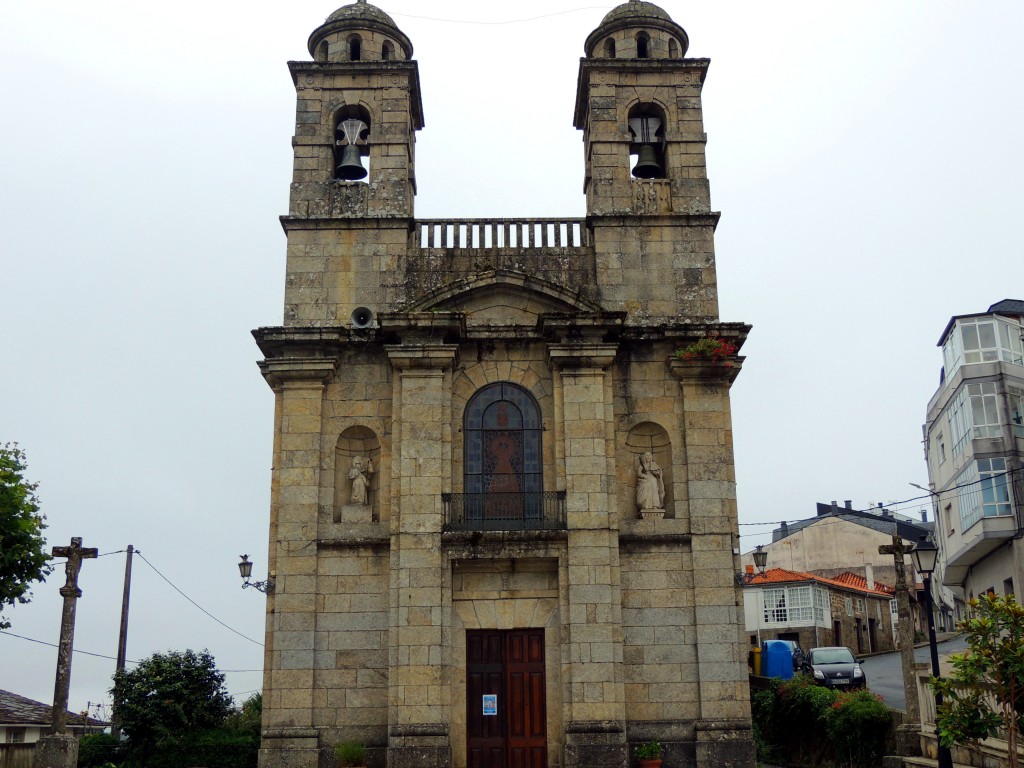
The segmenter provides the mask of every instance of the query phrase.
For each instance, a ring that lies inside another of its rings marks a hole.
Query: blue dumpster
[[[793,663],[793,656],[789,644],[783,641],[775,640],[764,641],[761,659],[762,675],[768,677],[777,677],[785,680],[790,679],[794,676]]]

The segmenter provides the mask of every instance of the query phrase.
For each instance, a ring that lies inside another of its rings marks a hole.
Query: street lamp
[[[928,540],[927,536],[922,535],[911,554],[917,571],[923,576],[932,670],[933,677],[940,677],[940,671],[932,603],[931,576],[935,569],[938,555],[938,550],[934,544]],[[950,750],[942,745],[938,724],[938,712],[942,703],[941,693],[934,693],[936,708],[936,737],[938,741],[938,768],[953,768]]]
[[[270,575],[266,581],[259,581],[253,582],[249,580],[252,572],[253,563],[249,561],[247,554],[242,554],[241,560],[238,564],[239,571],[243,582],[242,589],[252,587],[265,594],[270,594],[274,592],[275,581]]]
[[[757,575],[764,576],[767,561],[768,553],[763,547],[763,545],[757,545],[752,555],[757,572],[743,573],[736,574],[736,580],[738,584],[743,585],[750,584]]]

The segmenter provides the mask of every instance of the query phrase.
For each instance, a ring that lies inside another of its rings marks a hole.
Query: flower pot
[[[662,764],[662,759],[660,758],[638,758],[639,768],[661,768]]]

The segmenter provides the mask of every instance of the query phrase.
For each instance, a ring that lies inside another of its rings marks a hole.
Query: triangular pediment
[[[454,282],[424,296],[409,309],[413,311],[455,311],[464,313],[467,326],[535,326],[540,315],[547,313],[572,314],[601,311],[598,305],[575,292],[542,279],[504,271],[492,271]]]

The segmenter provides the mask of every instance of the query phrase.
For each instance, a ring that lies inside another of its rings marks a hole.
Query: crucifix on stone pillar
[[[905,694],[905,714],[903,724],[898,730],[900,755],[920,755],[920,747],[918,733],[921,725],[914,657],[914,643],[913,624],[911,620],[909,592],[906,581],[905,566],[905,556],[914,550],[914,545],[903,541],[898,532],[893,532],[892,545],[879,545],[879,554],[893,554],[895,570],[895,597],[897,601],[897,612],[901,661]]]
[[[70,545],[53,547],[52,552],[53,557],[66,557],[66,583],[59,591],[64,600],[57,665],[51,733],[62,734],[66,731],[76,607],[77,600],[83,593],[78,587],[78,576],[84,559],[96,558],[99,551],[95,548],[82,548],[82,537],[72,537]]]

